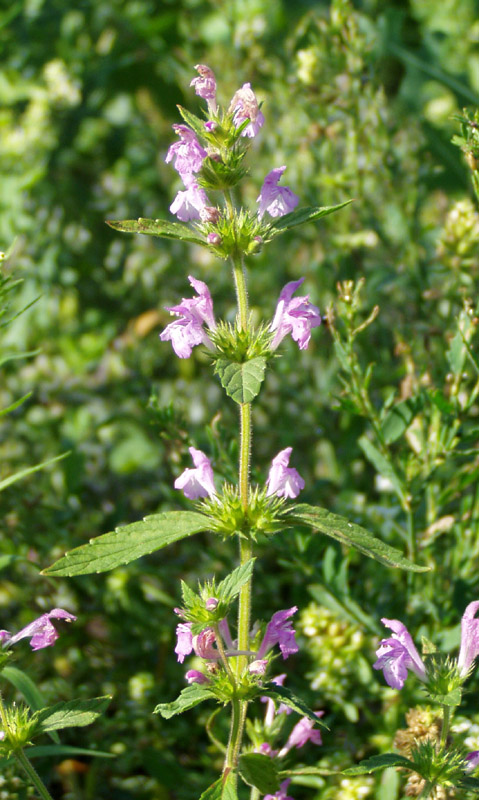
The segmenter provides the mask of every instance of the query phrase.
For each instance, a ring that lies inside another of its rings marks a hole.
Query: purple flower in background
[[[167,164],[175,158],[174,167],[182,177],[190,175],[200,170],[204,159],[207,155],[206,151],[199,143],[194,132],[184,124],[176,124],[172,126],[176,134],[180,137],[180,141],[173,143],[168,150],[165,160]]]
[[[177,356],[181,358],[187,358],[191,355],[192,349],[195,345],[204,344],[212,348],[211,342],[203,327],[205,323],[212,330],[216,329],[216,324],[213,312],[213,305],[211,295],[206,283],[189,276],[189,281],[197,293],[196,297],[188,299],[183,299],[181,303],[175,306],[166,308],[170,313],[180,318],[168,325],[160,336],[161,341],[171,340],[173,348]]]
[[[301,477],[296,469],[288,467],[289,460],[292,452],[292,447],[288,447],[278,453],[273,460],[266,483],[268,487],[267,496],[276,495],[280,497],[291,498],[296,498],[305,485],[304,479]]]
[[[479,606],[479,601],[474,601],[467,606],[462,618],[461,625],[461,643],[458,661],[458,667],[461,675],[466,676],[469,672],[472,665],[475,659],[479,654],[479,619],[474,618]]]
[[[54,645],[59,636],[57,631],[51,621],[51,619],[57,619],[69,622],[75,621],[76,617],[63,609],[57,608],[49,612],[42,615],[13,636],[8,631],[0,630],[0,642],[5,646],[10,646],[25,638],[30,638],[30,645],[33,651]]]
[[[304,746],[309,741],[317,745],[322,745],[322,739],[320,730],[314,726],[314,721],[307,717],[303,717],[294,727],[284,747],[279,751],[278,756],[282,757],[288,753],[293,747],[300,748]],[[318,717],[323,715],[324,711],[319,711],[314,713]]]
[[[194,67],[200,75],[190,82],[190,86],[194,86],[196,94],[202,98],[207,100],[209,110],[214,113],[217,109],[216,96],[216,81],[214,73],[208,66],[199,64]]]
[[[263,800],[295,800],[286,794],[288,787],[292,779],[288,778],[281,783],[279,791],[275,795],[269,794],[264,796]]]
[[[392,637],[382,640],[376,653],[378,660],[373,664],[373,668],[383,670],[385,680],[391,688],[401,689],[407,677],[408,670],[413,671],[421,681],[426,681],[427,676],[425,666],[405,625],[398,620],[382,618],[382,623],[393,631]]]
[[[277,305],[276,312],[270,327],[270,331],[276,331],[271,347],[274,351],[287,334],[291,333],[293,340],[297,342],[300,349],[307,349],[311,336],[311,328],[321,325],[321,317],[318,308],[309,302],[309,296],[292,297],[297,288],[304,282],[304,278],[285,284],[280,294]]]
[[[171,213],[176,215],[180,221],[185,222],[200,219],[202,210],[208,205],[209,201],[205,192],[190,175],[184,174],[182,177],[187,188],[179,191],[169,209]]]
[[[280,217],[294,210],[298,203],[299,199],[288,186],[282,187],[277,185],[283,174],[287,166],[282,166],[272,170],[266,177],[259,195],[257,199],[259,203],[258,215],[261,219],[266,211],[272,217]]]
[[[193,651],[193,638],[191,630],[192,626],[192,623],[179,623],[176,629],[177,639],[177,643],[174,651],[178,657],[177,659],[179,663],[183,663],[185,657]]]
[[[189,449],[195,468],[187,468],[176,480],[174,484],[175,489],[182,490],[185,496],[192,500],[207,497],[212,497],[216,495],[216,491],[213,476],[213,472],[210,461],[204,453],[200,450],[190,447]]]
[[[276,612],[267,626],[264,637],[257,654],[257,659],[262,659],[272,647],[278,644],[284,660],[290,655],[296,653],[299,649],[295,639],[295,632],[292,626],[292,622],[289,618],[299,609],[295,606],[289,609]]]
[[[473,751],[468,753],[465,758],[467,762],[466,771],[471,772],[475,770],[479,765],[479,751]]]
[[[200,671],[196,670],[188,670],[185,675],[186,679],[189,684],[197,683],[198,684],[207,684],[212,683],[210,679]]]
[[[251,88],[250,83],[245,83],[234,95],[230,104],[229,110],[233,115],[234,124],[236,128],[240,127],[246,120],[250,121],[240,135],[252,138],[254,138],[264,123],[265,119],[260,109],[255,95]]]

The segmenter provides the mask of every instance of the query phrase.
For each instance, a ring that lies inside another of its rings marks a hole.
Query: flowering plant
[[[183,606],[178,613],[176,656],[181,664],[194,653],[196,665],[185,673],[187,685],[175,701],[160,703],[154,711],[167,719],[208,700],[230,709],[230,734],[224,748],[224,765],[221,777],[201,795],[205,800],[236,799],[239,780],[252,788],[252,797],[286,798],[292,774],[277,764],[292,750],[309,742],[320,744],[321,711],[314,710],[269,674],[276,657],[286,660],[298,651],[292,619],[298,608],[275,610],[265,627],[252,626],[253,581],[256,540],[295,527],[304,527],[332,538],[385,565],[417,572],[423,569],[355,523],[318,506],[293,502],[307,486],[295,467],[292,446],[288,444],[273,459],[267,477],[257,486],[250,479],[253,433],[252,403],[260,392],[267,368],[277,359],[279,346],[289,335],[301,351],[306,349],[321,320],[320,310],[306,295],[294,295],[305,279],[294,280],[284,286],[268,320],[256,327],[251,320],[247,289],[247,261],[278,236],[303,223],[318,220],[343,208],[347,203],[326,207],[299,207],[299,198],[291,188],[280,184],[287,166],[274,167],[263,179],[254,209],[237,205],[237,187],[247,172],[245,161],[248,147],[268,121],[249,82],[244,84],[225,107],[218,101],[215,75],[207,65],[199,65],[191,84],[199,97],[206,101],[205,120],[180,107],[183,123],[172,126],[178,138],[166,153],[183,184],[169,208],[179,221],[143,219],[108,222],[116,230],[182,240],[203,247],[222,260],[230,261],[236,293],[237,311],[234,324],[220,319],[209,286],[196,276],[188,276],[196,295],[167,308],[174,318],[161,335],[180,359],[191,358],[195,347],[205,346],[225,394],[238,405],[240,416],[238,482],[218,484],[209,455],[192,445],[189,450],[193,463],[176,478],[175,487],[196,504],[194,510],[162,512],[99,537],[71,551],[44,572],[51,576],[74,576],[112,569],[203,530],[238,541],[239,566],[219,583],[213,580],[195,590],[182,583]],[[260,739],[253,734],[252,748],[245,743],[248,709],[255,699],[268,703]],[[291,711],[301,715],[282,747],[273,748],[273,735]],[[236,635],[231,634],[229,618],[238,604]]]

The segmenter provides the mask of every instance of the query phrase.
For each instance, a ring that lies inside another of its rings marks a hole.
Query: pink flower
[[[211,295],[205,283],[189,276],[189,281],[197,293],[196,297],[189,299],[183,299],[181,303],[176,306],[166,308],[170,313],[180,318],[168,325],[160,336],[161,341],[171,340],[174,351],[181,358],[187,358],[191,355],[192,349],[195,345],[204,344],[212,348],[211,342],[203,327],[204,323],[212,330],[216,329],[216,324],[213,312],[213,305]]]
[[[296,653],[299,649],[295,639],[295,632],[292,626],[292,622],[289,618],[299,609],[296,606],[289,609],[276,612],[272,617],[267,626],[264,637],[257,654],[257,659],[262,659],[272,647],[278,644],[284,660],[290,655]]]
[[[213,113],[215,113],[217,108],[216,99],[216,80],[213,72],[207,65],[196,65],[195,68],[200,76],[195,78],[190,82],[190,86],[194,86],[196,94],[202,98],[207,100],[209,110]]]
[[[467,606],[462,618],[461,625],[461,643],[458,661],[458,666],[461,676],[467,676],[475,659],[479,654],[479,619],[474,618],[479,608],[479,601],[474,601]]]
[[[257,199],[259,203],[258,215],[261,219],[266,211],[272,217],[280,217],[294,210],[298,203],[299,199],[288,186],[282,187],[277,185],[282,175],[286,169],[285,165],[270,171],[266,177],[259,195]]]
[[[282,757],[288,753],[293,747],[300,748],[304,746],[309,741],[317,745],[322,745],[322,739],[320,730],[314,726],[313,720],[308,717],[303,717],[294,727],[284,747],[278,752],[278,757]],[[323,715],[324,711],[319,711],[314,713],[318,717]]]
[[[269,794],[264,796],[263,800],[295,800],[287,795],[286,792],[292,779],[288,778],[281,783],[279,791],[275,795]]]
[[[197,683],[198,684],[207,684],[212,683],[210,679],[200,671],[196,670],[188,670],[185,675],[186,679],[189,684]]]
[[[207,660],[218,660],[220,657],[219,651],[214,646],[216,639],[214,631],[212,627],[205,627],[198,635],[193,637],[193,647],[196,655]]]
[[[420,680],[426,681],[427,676],[425,666],[405,625],[398,620],[382,618],[382,623],[393,631],[392,637],[382,640],[376,653],[378,660],[373,664],[373,668],[383,670],[385,680],[391,688],[401,689],[407,677],[408,670],[413,671]]]
[[[468,753],[465,758],[467,762],[466,772],[473,772],[479,765],[479,751],[473,751]]]
[[[24,638],[30,638],[30,645],[33,651],[54,645],[59,636],[57,631],[50,620],[53,619],[60,619],[69,622],[75,621],[76,617],[62,609],[56,608],[49,612],[44,614],[22,629],[12,637],[9,632],[4,630],[0,631],[0,642],[5,646],[9,646],[14,644]]]
[[[230,113],[233,113],[233,120],[236,128],[240,127],[248,119],[249,123],[242,132],[241,135],[251,138],[255,136],[264,123],[265,119],[260,109],[255,95],[251,88],[250,83],[245,83],[235,94],[232,99],[229,109]]]
[[[289,460],[292,452],[292,447],[288,447],[278,453],[273,460],[266,483],[268,487],[267,496],[276,495],[280,497],[291,498],[296,498],[305,485],[304,479],[299,474],[296,469],[288,467]]]
[[[197,183],[194,179],[188,182],[189,175],[181,175],[187,188],[178,192],[173,202],[170,206],[170,212],[178,217],[181,221],[186,222],[200,219],[202,210],[208,205],[209,201],[205,192]]]
[[[194,132],[184,124],[176,124],[172,126],[176,134],[180,136],[180,141],[172,144],[168,150],[165,160],[168,164],[174,157],[175,161],[174,166],[181,176],[190,175],[200,170],[204,159],[207,155],[206,151],[199,143]]]
[[[309,296],[292,297],[297,288],[303,283],[304,278],[285,284],[280,294],[277,305],[276,312],[270,327],[270,331],[276,331],[271,347],[274,351],[287,334],[291,333],[293,340],[297,342],[300,349],[307,349],[311,336],[311,328],[321,325],[321,317],[318,308],[309,302]]]
[[[191,630],[192,626],[192,623],[179,623],[176,629],[177,639],[177,643],[174,651],[178,657],[177,659],[179,663],[183,663],[185,657],[193,651],[193,638]]]
[[[213,476],[213,472],[210,461],[204,453],[200,450],[190,447],[189,450],[195,467],[194,469],[188,468],[177,478],[174,484],[175,489],[182,490],[185,496],[192,500],[207,497],[212,497],[216,495],[216,491]]]

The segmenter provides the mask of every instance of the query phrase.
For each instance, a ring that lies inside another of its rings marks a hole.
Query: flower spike
[[[248,119],[249,123],[240,135],[252,138],[257,135],[265,120],[264,116],[259,108],[256,97],[251,87],[250,83],[245,83],[235,94],[232,99],[229,109],[230,113],[233,113],[233,119],[235,127],[238,128]]]
[[[200,97],[207,100],[208,107],[211,112],[215,113],[217,108],[216,97],[216,81],[214,73],[208,66],[199,64],[194,67],[200,75],[190,82],[190,86],[194,86],[196,94]]]

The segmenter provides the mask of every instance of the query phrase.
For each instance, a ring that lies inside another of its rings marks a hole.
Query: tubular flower
[[[230,104],[229,110],[233,115],[234,124],[236,128],[240,127],[247,119],[249,123],[240,135],[252,138],[257,134],[264,123],[265,119],[260,109],[255,95],[251,88],[250,83],[245,83],[234,95]]]
[[[198,294],[195,298],[183,299],[181,303],[166,310],[180,318],[168,325],[160,336],[161,341],[171,340],[173,348],[177,356],[181,358],[187,358],[191,355],[192,349],[195,345],[204,344],[212,348],[211,342],[203,327],[205,323],[212,330],[216,329],[216,324],[213,312],[213,305],[211,295],[205,283],[189,276],[190,283]]]
[[[200,450],[190,447],[189,449],[195,468],[187,468],[176,480],[174,484],[175,489],[182,490],[185,496],[192,500],[207,497],[212,497],[216,495],[216,491],[214,483],[213,472],[210,461],[204,453]]]
[[[479,608],[479,601],[474,601],[467,606],[463,615],[461,623],[461,643],[458,661],[458,666],[461,676],[467,676],[475,659],[479,654],[479,619],[474,618]]]
[[[281,610],[275,613],[268,624],[261,644],[257,653],[257,659],[262,659],[272,647],[278,644],[284,659],[298,651],[298,646],[295,639],[295,632],[292,626],[292,622],[289,618],[299,609],[295,606],[286,610]]]
[[[291,498],[296,498],[305,485],[305,482],[296,469],[288,467],[289,460],[292,452],[292,447],[288,447],[278,453],[273,460],[266,483],[268,487],[267,496],[276,495],[280,497]]]
[[[220,657],[219,651],[214,646],[216,639],[213,629],[214,628],[208,627],[202,630],[198,635],[193,637],[193,647],[196,655],[206,660],[218,660]]]
[[[181,176],[187,176],[200,170],[204,159],[207,155],[206,151],[199,143],[193,130],[182,124],[176,124],[172,126],[176,134],[180,137],[180,141],[173,143],[169,148],[165,160],[167,164],[175,158],[174,167]]]
[[[288,787],[292,779],[288,778],[281,783],[279,791],[275,795],[269,794],[264,796],[263,800],[295,800],[286,794]]]
[[[257,200],[259,204],[258,215],[261,219],[266,211],[272,217],[280,217],[288,213],[292,212],[299,202],[298,196],[287,186],[281,187],[277,185],[286,168],[286,166],[281,166],[270,171],[266,177]]]
[[[4,646],[10,646],[25,638],[30,638],[30,647],[35,651],[46,647],[53,646],[59,635],[50,619],[57,619],[69,622],[75,621],[76,617],[63,609],[57,608],[49,612],[44,614],[22,629],[16,634],[12,636],[8,631],[0,630],[0,641]]]
[[[307,717],[303,717],[294,727],[284,747],[278,752],[278,757],[282,757],[288,753],[293,747],[300,748],[304,746],[309,741],[317,745],[322,745],[322,739],[320,730],[314,727],[314,721]],[[319,711],[314,713],[318,717],[323,715],[324,711]]]
[[[208,107],[211,112],[215,113],[217,108],[216,97],[216,80],[213,72],[207,65],[196,65],[195,68],[200,75],[190,82],[190,86],[194,86],[196,94],[202,98],[207,100]]]
[[[407,677],[408,670],[413,671],[420,680],[426,681],[427,676],[425,666],[405,625],[398,620],[390,620],[382,617],[382,623],[393,631],[392,637],[382,640],[376,653],[378,660],[373,664],[373,668],[383,670],[385,680],[391,688],[401,689]]]
[[[188,670],[185,675],[186,679],[189,684],[197,683],[198,684],[210,684],[211,680],[205,675],[201,671],[195,670]]]
[[[179,663],[183,663],[185,657],[193,651],[193,638],[191,630],[192,626],[192,623],[179,623],[176,629],[177,639],[177,643],[174,651],[177,655],[177,659]]]
[[[180,190],[177,194],[169,209],[171,213],[176,215],[180,221],[185,222],[200,219],[203,209],[208,205],[209,201],[205,192],[190,175],[182,175],[187,190]]]
[[[280,294],[277,305],[276,312],[270,327],[270,331],[276,331],[271,346],[274,351],[287,334],[291,333],[293,340],[297,342],[300,349],[307,349],[311,336],[311,329],[321,324],[321,317],[318,308],[309,302],[309,296],[292,297],[297,288],[304,282],[304,278],[285,284]]]

